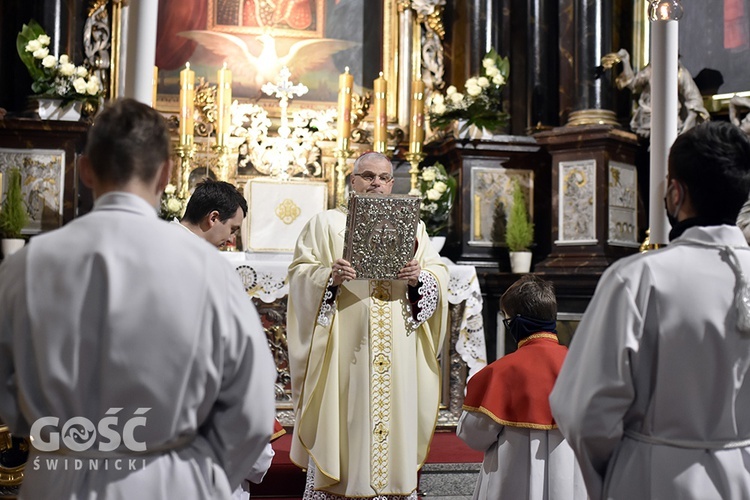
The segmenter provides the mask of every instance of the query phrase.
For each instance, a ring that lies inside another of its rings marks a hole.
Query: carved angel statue
[[[650,63],[635,74],[631,65],[629,53],[624,48],[615,53],[610,53],[602,57],[602,65],[605,69],[609,69],[619,62],[622,62],[622,72],[614,79],[618,89],[629,88],[638,98],[638,106],[634,113],[630,123],[631,129],[638,135],[645,138],[650,138],[651,122],[651,101],[650,90],[651,68]],[[702,122],[710,120],[710,115],[703,105],[703,99],[698,88],[688,70],[678,61],[678,93],[679,99],[678,134],[683,132]]]
[[[742,129],[745,133],[750,134],[750,98],[734,95],[729,102],[729,118],[732,123]]]
[[[228,68],[232,70],[236,82],[244,81],[255,84],[258,89],[266,82],[274,81],[282,68],[287,67],[294,75],[303,75],[317,68],[330,59],[334,53],[356,46],[355,42],[331,39],[311,39],[294,42],[290,45],[286,43],[286,51],[279,51],[277,39],[268,33],[255,37],[243,38],[231,34],[204,30],[179,32],[179,35],[191,39],[226,62]]]

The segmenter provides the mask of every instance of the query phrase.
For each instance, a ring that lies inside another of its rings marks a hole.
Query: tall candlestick
[[[382,153],[386,152],[387,142],[387,82],[383,76],[383,72],[380,72],[379,77],[374,82],[374,92],[375,96],[374,103],[374,123],[373,146],[374,151]]]
[[[353,76],[349,72],[349,68],[345,67],[345,72],[340,75],[339,82],[338,109],[338,122],[337,126],[338,138],[338,145],[339,149],[343,150],[348,148],[348,143],[351,127],[351,116],[352,98]]]
[[[410,122],[410,138],[409,151],[412,153],[418,153],[422,151],[422,143],[424,139],[424,93],[425,85],[421,78],[412,81],[411,119]]]
[[[217,78],[218,82],[217,91],[217,107],[218,111],[216,125],[217,146],[222,147],[226,145],[230,133],[231,125],[232,75],[225,62],[222,68],[218,70]]]
[[[186,146],[191,145],[193,141],[194,119],[194,94],[195,72],[191,70],[188,62],[185,69],[180,72],[180,125],[179,130],[180,140],[180,144]]]
[[[151,107],[156,108],[157,97],[158,83],[158,67],[154,65],[153,69],[152,86],[152,100]]]

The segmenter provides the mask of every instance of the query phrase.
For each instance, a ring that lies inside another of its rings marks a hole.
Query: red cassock
[[[518,350],[501,358],[482,369],[469,380],[463,410],[484,413],[500,424],[509,426],[536,429],[553,429],[557,426],[552,416],[548,399],[563,363],[567,350],[566,346],[560,345],[555,334],[539,332],[520,341]]]

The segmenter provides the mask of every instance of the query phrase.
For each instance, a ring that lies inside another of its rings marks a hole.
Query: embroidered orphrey
[[[372,435],[371,440],[371,485],[377,491],[381,491],[387,485],[388,477],[388,438],[391,416],[391,370],[392,348],[392,328],[391,313],[389,304],[392,293],[390,281],[370,280],[370,320],[371,388]]]

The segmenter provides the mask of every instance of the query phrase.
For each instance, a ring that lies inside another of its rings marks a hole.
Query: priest
[[[396,280],[359,280],[351,264],[342,258],[347,214],[344,206],[318,214],[306,225],[298,239],[289,272],[290,292],[288,316],[288,343],[295,414],[295,424],[290,458],[299,466],[308,470],[305,498],[330,499],[342,497],[365,498],[386,495],[390,497],[416,497],[418,471],[425,460],[438,415],[440,377],[437,357],[447,331],[447,269],[431,245],[423,223],[419,223],[415,255],[401,269]],[[391,161],[381,153],[369,152],[356,159],[351,178],[351,189],[357,193],[390,194],[394,184]]]

